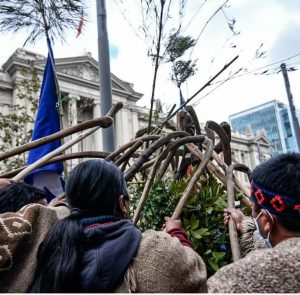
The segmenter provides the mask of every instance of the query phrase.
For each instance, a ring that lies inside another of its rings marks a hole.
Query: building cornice
[[[57,76],[59,81],[67,82],[81,86],[93,89],[99,89],[99,82],[67,74],[61,72],[64,66],[76,66],[84,64],[86,65],[89,64],[92,68],[93,71],[98,73],[98,64],[96,60],[88,54],[83,56],[63,58],[59,58],[55,60],[57,72]],[[24,49],[17,49],[9,58],[3,65],[3,70],[9,73],[12,77],[17,72],[19,68],[30,68],[30,61],[33,62],[39,73],[41,76],[43,74],[46,60],[44,56],[38,54]],[[118,95],[124,97],[130,101],[137,102],[144,94],[137,92],[132,88],[133,84],[131,84],[120,79],[111,73],[112,87],[112,91],[114,95]],[[113,86],[114,84],[120,88],[118,88]]]

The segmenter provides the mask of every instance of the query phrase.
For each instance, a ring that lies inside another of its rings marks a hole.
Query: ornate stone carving
[[[99,77],[97,69],[94,68],[91,64],[87,63],[84,63],[77,66],[70,67],[66,68],[58,69],[58,71],[74,77],[75,77],[90,81],[99,82]]]

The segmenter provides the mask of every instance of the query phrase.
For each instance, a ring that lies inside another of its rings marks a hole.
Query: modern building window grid
[[[288,106],[277,101],[272,101],[267,103],[231,116],[229,119],[233,131],[237,131],[242,134],[246,134],[249,133],[249,126],[254,133],[260,130],[265,129],[267,133],[267,136],[270,141],[272,155],[284,152],[298,151],[296,141],[294,135],[294,131]],[[297,110],[297,117],[300,117],[300,112]]]

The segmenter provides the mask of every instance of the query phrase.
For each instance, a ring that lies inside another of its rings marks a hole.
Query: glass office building
[[[233,131],[237,131],[242,134],[247,134],[251,129],[254,134],[258,131],[264,129],[270,142],[270,150],[272,155],[288,152],[298,151],[294,128],[292,122],[292,117],[290,111],[289,106],[275,100],[241,112],[240,112],[229,117],[230,124]],[[299,122],[300,120],[300,111],[295,111]]]

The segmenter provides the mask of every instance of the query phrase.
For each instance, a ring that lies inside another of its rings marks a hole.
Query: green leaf
[[[210,215],[212,213],[213,209],[213,207],[207,207],[209,208],[205,211]]]
[[[198,220],[196,216],[193,214],[192,215],[190,219],[190,224],[193,225],[195,221],[196,222]]]
[[[192,236],[197,239],[201,239],[202,236],[201,235],[199,232],[199,230],[195,231],[191,231]]]
[[[198,230],[192,231],[191,230],[191,234],[197,239],[201,239],[203,237],[201,236],[210,235],[210,233],[209,233],[207,228],[203,228]]]
[[[202,234],[200,235],[210,235],[209,230],[207,228],[203,228],[198,231]]]
[[[183,221],[183,225],[186,230],[188,228],[190,224],[188,219],[184,218]]]
[[[215,271],[217,271],[219,268],[217,264],[211,259],[208,259],[208,263],[211,268]]]
[[[196,230],[199,226],[199,220],[192,219],[194,220],[191,221],[191,228],[192,230]]]
[[[218,260],[225,256],[226,253],[224,252],[212,252],[212,256],[217,260]]]
[[[206,176],[202,174],[199,179],[200,179],[201,182],[206,182]]]
[[[186,204],[190,205],[194,204],[197,200],[197,195],[194,195],[190,197]]]

